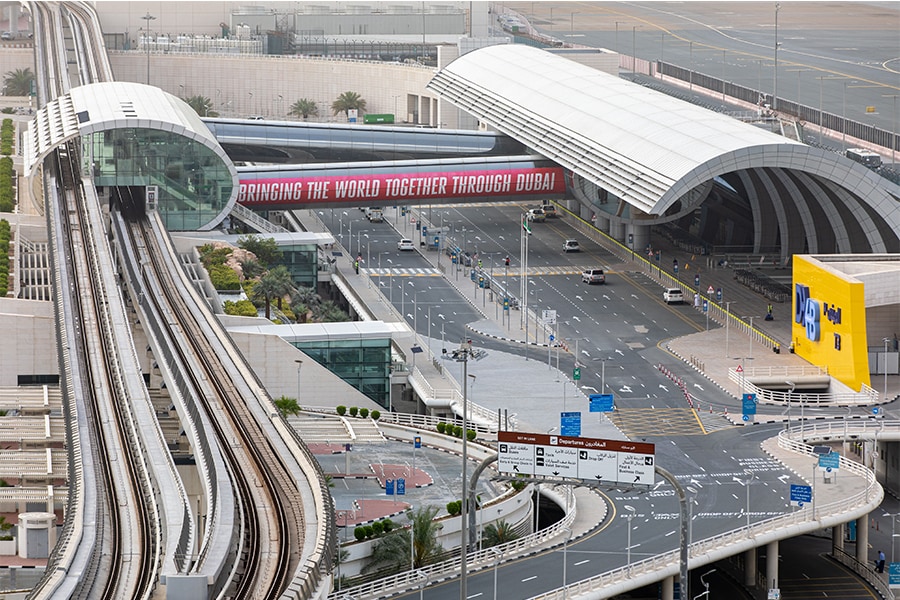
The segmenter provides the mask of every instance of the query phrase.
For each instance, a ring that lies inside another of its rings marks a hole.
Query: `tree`
[[[207,97],[199,95],[186,98],[182,98],[200,117],[218,117],[219,113],[213,109],[212,101]]]
[[[309,99],[303,98],[292,104],[288,112],[289,115],[302,117],[304,121],[310,116],[318,116],[318,107],[315,101]]]
[[[29,96],[32,92],[32,86],[34,79],[34,75],[29,68],[25,68],[7,72],[4,77],[4,85],[6,89],[5,95],[10,96]]]
[[[271,299],[277,296],[281,290],[280,283],[273,278],[268,277],[264,275],[256,283],[253,287],[252,296],[255,301],[260,302],[264,302],[265,308],[265,319],[271,319]]]
[[[366,107],[366,101],[357,93],[348,91],[341,94],[332,104],[332,111],[335,116],[341,113],[349,116],[349,110],[354,109],[358,110],[360,114],[364,114]]]
[[[419,568],[434,561],[441,553],[443,549],[437,541],[437,534],[442,526],[433,520],[439,511],[438,506],[424,506],[412,511],[407,511],[407,516],[412,523],[413,537],[413,568]],[[408,569],[410,557],[410,529],[401,529],[392,531],[383,537],[374,545],[371,560],[364,568],[363,572],[380,571],[389,571],[394,572]]]
[[[332,301],[326,301],[321,304],[311,308],[313,315],[314,322],[343,322],[350,321],[350,317],[336,304]]]
[[[254,254],[260,264],[267,268],[279,262],[282,257],[282,253],[277,244],[274,238],[263,238],[254,234],[250,234],[245,236],[240,237],[237,242],[238,247]]]
[[[485,527],[483,532],[482,543],[483,547],[491,547],[518,539],[520,536],[506,520],[502,519]]]
[[[274,402],[278,410],[285,416],[296,416],[300,414],[301,410],[299,405],[296,399],[285,396],[281,396],[280,398],[275,400]]]
[[[266,272],[261,278],[271,280],[278,308],[280,311],[282,308],[282,302],[285,295],[293,295],[295,289],[291,275],[286,266],[280,265]]]

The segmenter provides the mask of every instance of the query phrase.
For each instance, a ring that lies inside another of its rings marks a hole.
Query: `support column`
[[[869,515],[867,514],[857,519],[857,528],[856,557],[861,563],[866,564],[868,561],[868,551]]]
[[[778,588],[778,567],[779,543],[777,540],[767,544],[766,557],[766,579],[768,589]]]
[[[843,524],[835,525],[832,529],[832,555],[836,554],[838,550],[844,550],[844,538],[845,524],[841,523]]]
[[[661,585],[661,600],[674,600],[674,576],[670,576],[662,580]]]
[[[754,547],[744,553],[744,585],[749,588],[754,588],[756,585],[758,566],[758,561],[757,548]]]

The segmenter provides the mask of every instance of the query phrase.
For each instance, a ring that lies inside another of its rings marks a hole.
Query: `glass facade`
[[[158,186],[159,190],[157,209],[167,228],[173,231],[197,230],[213,221],[225,208],[232,194],[234,182],[229,167],[211,149],[199,142],[171,132],[145,128],[121,128],[95,133],[85,137],[83,157],[90,162],[95,184],[99,186]]]
[[[320,340],[305,342],[292,342],[293,345],[346,382],[386,409],[389,407],[389,385],[391,358],[391,338],[377,339],[362,339],[356,338],[344,340]]]
[[[279,264],[287,268],[295,285],[299,287],[317,288],[318,272],[318,263],[317,246],[313,244],[302,244],[298,245],[284,244],[278,244],[282,254],[282,258]]]

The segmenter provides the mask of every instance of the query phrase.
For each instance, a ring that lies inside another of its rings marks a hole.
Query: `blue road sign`
[[[503,306],[504,310],[508,311],[510,309],[510,305],[509,298],[507,297],[505,297],[503,301]]]
[[[394,495],[394,480],[390,479],[386,479],[385,482],[385,491],[386,495]]]
[[[405,478],[398,478],[396,481],[396,495],[405,495]]]
[[[589,412],[612,412],[614,409],[614,398],[613,394],[591,394],[589,397],[590,405]]]
[[[703,300],[702,304],[703,310],[704,313],[708,312],[708,300]]]
[[[852,520],[847,523],[847,529],[848,541],[855,542],[857,538],[856,520]]]
[[[839,469],[839,462],[840,454],[836,452],[830,452],[832,453],[819,455],[818,464],[819,468],[830,472]]]
[[[552,342],[555,340],[555,336],[552,334],[550,334],[549,337],[549,341]]]
[[[747,414],[743,414],[742,417],[742,419],[744,422],[748,422],[750,418],[751,417]]]
[[[757,412],[757,407],[756,394],[752,393],[745,393],[742,397],[742,415],[755,415]]]
[[[878,415],[880,411],[879,407],[873,407],[872,409],[873,415]]]
[[[722,300],[723,295],[722,288],[720,287],[716,289],[716,294],[717,302],[721,302]]]
[[[700,284],[700,275],[698,274],[696,274],[694,278],[694,282],[695,286],[699,286]]]
[[[579,437],[581,434],[581,412],[560,412],[560,429],[561,435],[569,437]]]
[[[893,587],[896,586],[900,586],[900,562],[890,562],[889,565],[889,586]]]
[[[810,486],[803,485],[791,484],[790,489],[790,499],[791,505],[803,507],[806,503],[810,503],[812,499],[812,491]]]
[[[421,448],[421,436],[415,436],[414,439],[414,448]]]

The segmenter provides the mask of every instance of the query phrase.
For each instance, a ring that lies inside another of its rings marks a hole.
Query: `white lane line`
[[[573,566],[577,566],[590,562],[590,559],[586,559],[575,563],[574,564]]]
[[[536,575],[520,580],[523,582],[527,582],[533,580],[537,578],[537,576]]]

